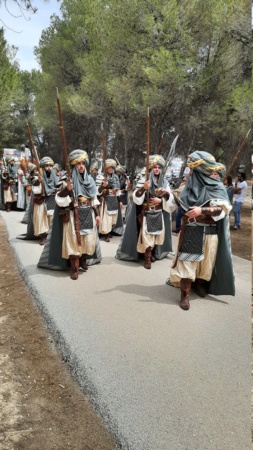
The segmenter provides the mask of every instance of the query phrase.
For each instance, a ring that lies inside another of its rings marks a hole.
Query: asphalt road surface
[[[64,358],[82,387],[90,397],[97,410],[124,450],[251,450],[251,262],[237,257],[233,257],[236,283],[236,296],[198,298],[195,294],[191,294],[191,310],[183,311],[178,307],[180,291],[165,284],[172,261],[171,256],[153,264],[151,270],[145,270],[141,263],[130,263],[114,259],[120,238],[114,236],[110,243],[101,242],[103,259],[100,264],[90,267],[87,273],[80,273],[78,281],[72,281],[67,273],[37,268],[42,249],[38,242],[19,240],[17,236],[26,232],[26,225],[21,223],[24,212],[0,212],[7,226],[10,244],[15,251],[20,269],[44,316],[49,330],[55,337]],[[175,248],[177,238],[173,236]]]

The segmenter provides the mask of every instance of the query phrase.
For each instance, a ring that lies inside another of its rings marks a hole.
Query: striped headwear
[[[73,150],[69,155],[68,157],[70,165],[75,165],[83,161],[85,162],[85,165],[89,165],[89,160],[88,155],[86,151],[79,149],[75,149],[77,150]]]

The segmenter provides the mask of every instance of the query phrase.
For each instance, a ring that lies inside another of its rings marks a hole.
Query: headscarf
[[[217,172],[219,175],[221,180],[223,180],[224,176],[225,178],[226,172],[226,167],[225,165],[220,163],[220,167],[221,166],[219,170]]]
[[[105,162],[105,168],[106,170],[111,167],[115,170],[117,165],[115,160],[113,159],[106,159]]]
[[[127,176],[126,173],[126,167],[120,164],[118,164],[116,168],[116,172],[118,176],[120,184],[120,189],[125,189],[126,187]]]
[[[187,162],[187,166],[191,169],[198,171],[208,176],[209,176],[214,172],[218,172],[224,168],[224,165],[220,163],[216,162],[214,156],[207,152],[197,150],[188,156]]]
[[[6,155],[5,158],[6,163],[8,164],[15,161],[14,156],[10,155]]]
[[[80,162],[85,161],[85,166],[87,167],[89,164],[89,160],[88,155],[86,151],[79,149],[75,149],[77,150],[74,150],[70,153],[68,158],[71,165],[75,165]]]
[[[58,173],[60,170],[60,165],[57,163],[56,162],[53,166],[53,169],[57,171]]]
[[[161,172],[157,180],[152,169],[155,165],[159,165],[161,168],[165,166],[165,161],[163,157],[160,155],[156,154],[154,155],[150,155],[149,160],[149,169],[151,170],[149,179],[150,183],[150,187],[149,191],[151,196],[155,196],[155,189],[158,188],[158,183],[160,175],[161,177]],[[166,188],[167,184],[167,181],[164,177],[162,187],[165,188]]]
[[[85,165],[89,163],[88,155],[86,151],[79,149],[72,151],[69,155],[69,163],[73,166],[72,173],[72,180],[74,188],[75,196],[83,196],[87,198],[93,198],[96,194],[96,186],[94,180],[88,173],[86,167],[83,174],[80,174],[77,169],[76,164],[83,161]]]
[[[227,200],[227,194],[224,186],[219,179],[215,179],[210,176],[214,172],[219,172],[223,165],[217,162],[211,154],[207,152],[197,150],[188,156],[187,162],[187,166],[193,170],[189,181],[183,190],[179,198],[180,203],[184,210],[188,211],[190,207],[199,206],[201,207],[213,199]]]
[[[109,189],[120,189],[120,184],[118,176],[115,173],[116,165],[117,165],[115,160],[111,159],[107,159],[105,162],[105,168],[106,170],[111,167],[113,168],[114,172],[111,174],[107,174],[107,178],[108,184]]]
[[[120,164],[119,163],[116,167],[116,172],[118,172],[122,174],[126,173],[126,167]]]
[[[54,162],[50,157],[46,156],[42,158],[39,162],[40,167],[43,168],[47,165],[53,166],[54,164]]]
[[[37,166],[34,164],[30,162],[29,161],[27,168],[30,175],[31,173],[31,172],[35,170],[36,168],[37,170]]]
[[[92,164],[91,162],[90,171],[94,170],[98,170],[98,162],[96,161],[95,160]]]
[[[149,170],[151,170],[154,166],[158,164],[159,165],[162,167],[166,166],[165,165],[165,161],[164,158],[160,155],[159,154],[149,155]]]
[[[45,171],[44,167],[47,165],[53,166],[54,164],[53,160],[49,157],[44,157],[40,162],[40,167],[42,167],[42,174],[43,182],[45,190],[45,194],[48,196],[56,189],[58,178],[52,168],[50,169],[50,173]]]
[[[10,164],[15,162],[15,161],[14,157],[10,155],[7,155],[5,158],[7,164],[8,176],[11,179],[15,179],[18,171],[18,169],[14,164],[12,165]]]

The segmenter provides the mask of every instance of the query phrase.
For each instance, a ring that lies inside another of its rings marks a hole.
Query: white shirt
[[[240,188],[242,192],[234,194],[234,201],[235,201],[243,203],[247,192],[247,183],[244,179],[244,181],[240,182],[237,183],[237,188]]]

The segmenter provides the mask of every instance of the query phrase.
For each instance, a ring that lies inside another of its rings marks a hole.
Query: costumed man
[[[133,203],[129,213],[124,233],[116,253],[116,258],[121,260],[134,261],[138,261],[140,254],[144,254],[144,267],[151,270],[151,263],[164,258],[172,251],[171,226],[171,220],[170,213],[163,210],[163,200],[160,194],[156,194],[162,169],[165,165],[165,159],[160,155],[155,154],[149,156],[149,167],[150,173],[148,181],[144,178],[139,180],[133,195]],[[164,192],[170,192],[170,190],[167,179],[160,180]]]
[[[91,176],[94,180],[95,182],[97,177],[98,171],[98,163],[99,162],[95,161],[91,164],[90,170],[90,174]]]
[[[59,181],[60,176],[61,168],[59,164],[57,163],[56,162],[53,166],[53,169],[56,176]]]
[[[69,162],[72,167],[71,182],[70,179],[56,195],[56,202],[60,209],[59,213],[63,223],[62,252],[62,257],[66,260],[70,259],[71,269],[70,279],[77,280],[79,267],[86,271],[88,271],[87,256],[95,254],[97,231],[97,227],[100,222],[100,218],[98,210],[98,202],[96,194],[96,185],[93,179],[88,173],[86,167],[89,163],[87,152],[80,149],[72,151],[69,155]]]
[[[28,162],[25,168],[25,163],[23,163],[22,168],[23,166],[24,176],[23,175],[22,180],[25,190],[25,200],[26,208],[24,216],[20,223],[23,223],[28,224],[29,220],[28,219],[30,215],[30,221],[33,222],[33,209],[30,204],[31,198],[33,198],[33,193],[32,188],[34,177],[36,182],[38,179],[38,173],[36,165],[30,162]],[[30,228],[32,228],[32,235],[34,235],[33,224],[30,224]],[[33,206],[33,202],[32,200],[32,204]]]
[[[123,232],[123,221],[122,217],[121,210],[122,205],[120,197],[121,195],[119,179],[115,172],[116,166],[116,161],[112,159],[106,159],[105,162],[106,179],[103,180],[101,184],[98,188],[98,197],[100,204],[100,211],[101,221],[99,227],[99,233],[104,236],[105,242],[110,242],[110,237],[112,237],[112,232],[122,236]]]
[[[190,177],[190,173],[189,172],[185,170],[182,177],[182,181],[177,189],[173,189],[173,192],[177,198],[185,187],[188,182]],[[179,204],[178,209],[176,215],[176,229],[171,231],[177,234],[180,232],[181,227],[182,209],[180,205]],[[190,169],[188,168],[187,168],[188,170]]]
[[[33,201],[33,217],[34,235],[40,237],[40,245],[44,245],[45,243],[52,219],[54,211],[55,203],[55,196],[57,185],[58,180],[52,168],[54,164],[53,160],[49,157],[45,156],[40,160],[39,164],[42,169],[42,174],[39,174],[38,179],[34,178],[33,183],[33,194],[34,192]]]
[[[130,206],[130,203],[129,192],[131,184],[128,176],[127,175],[126,167],[120,164],[119,163],[116,167],[116,174],[118,175],[120,186],[121,193],[120,198],[121,204],[122,202],[122,207],[121,211],[123,220],[126,219],[127,214]]]
[[[17,175],[18,169],[15,165],[15,160],[13,156],[9,155],[8,154],[5,158],[6,167],[3,169],[2,174],[4,194],[4,201],[6,209],[6,213],[11,211],[11,204],[17,201]]]
[[[222,169],[222,165],[216,162],[211,154],[204,151],[196,151],[188,156],[187,165],[191,170],[190,180],[177,198],[176,192],[168,194],[164,192],[164,208],[171,212],[181,205],[183,213],[177,251],[170,272],[170,285],[181,288],[180,307],[184,310],[190,310],[190,292],[192,283],[194,282],[196,291],[199,296],[204,298],[207,294],[222,295],[235,295],[229,228],[229,213],[231,209],[231,205],[228,199],[226,190],[218,175]]]
[[[27,205],[27,201],[26,194],[27,193],[26,189],[26,185],[28,184],[27,180],[25,176],[25,171],[24,162],[22,165],[22,159],[19,164],[19,165],[16,164],[18,168],[17,176],[18,180],[18,193],[17,204],[17,208],[24,210],[26,210]]]

